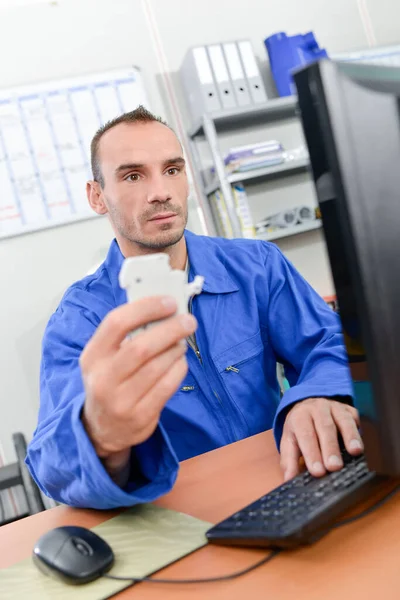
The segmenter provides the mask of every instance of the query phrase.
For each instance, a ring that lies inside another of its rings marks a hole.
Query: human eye
[[[174,166],[175,167],[169,167],[167,170],[168,175],[175,175],[181,171],[182,170],[178,167]]]
[[[137,182],[139,180],[140,176],[138,173],[132,173],[128,175],[125,178],[126,181]]]

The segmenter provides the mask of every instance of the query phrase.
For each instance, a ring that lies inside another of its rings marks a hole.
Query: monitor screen
[[[298,71],[294,77],[298,92],[302,123],[310,155],[311,165],[337,297],[354,390],[354,402],[361,415],[361,429],[366,448],[366,456],[371,469],[390,475],[400,475],[400,366],[399,362],[400,350],[400,272],[397,277],[400,264],[400,120],[399,115],[400,69],[342,63],[325,60]]]

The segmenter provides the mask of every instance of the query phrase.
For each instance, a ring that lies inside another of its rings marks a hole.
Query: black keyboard
[[[312,543],[327,533],[338,517],[345,511],[353,507],[370,496],[387,478],[370,471],[364,456],[354,457],[343,451],[344,467],[339,471],[328,474],[321,478],[315,478],[307,471],[290,480],[210,529],[206,534],[209,542],[226,545],[254,546],[276,548],[290,548],[302,544]]]

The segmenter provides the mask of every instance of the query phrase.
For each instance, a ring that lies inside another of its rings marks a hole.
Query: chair
[[[3,515],[0,525],[3,525],[45,510],[45,506],[42,499],[40,491],[30,474],[25,462],[25,458],[27,453],[27,446],[25,438],[22,433],[14,433],[12,437],[17,458],[17,462],[0,467],[0,492],[15,486],[21,485],[26,499],[26,503],[28,508],[28,512],[20,514],[5,520]]]

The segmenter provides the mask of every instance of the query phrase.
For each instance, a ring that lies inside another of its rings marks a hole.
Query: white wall
[[[366,39],[355,0],[247,0],[243,2],[232,2],[232,0],[202,0],[198,2],[185,3],[181,0],[151,0],[155,17],[171,70],[177,70],[187,48],[192,45],[235,39],[251,38],[256,54],[261,58],[266,56],[263,40],[272,33],[283,31],[291,35],[302,32],[313,30],[320,42],[331,52],[354,49],[365,46]],[[179,36],[176,28],[179,24]]]
[[[396,0],[365,0],[367,11],[372,27],[372,40],[377,46],[392,45],[398,45],[400,42],[399,22],[400,18],[400,3]]]
[[[169,117],[173,126],[181,133],[186,126],[179,110],[179,92],[174,89],[169,73],[177,71],[187,47],[195,44],[245,37],[251,38],[257,54],[265,60],[266,55],[262,40],[270,34],[283,29],[290,34],[314,30],[320,43],[333,53],[367,46],[367,39],[356,0],[247,0],[243,2],[228,0],[89,0],[60,0],[58,4],[11,9],[0,13],[0,83],[4,87],[137,64],[143,69],[147,90],[154,111]],[[95,219],[67,226],[0,241],[0,265],[1,299],[0,324],[1,405],[0,434],[7,456],[11,458],[11,432],[21,430],[30,438],[35,425],[38,405],[38,369],[43,328],[60,295],[72,281],[82,276],[91,264],[99,259],[111,240],[111,230],[105,220]],[[317,232],[281,244],[291,260],[321,293],[329,293],[332,289],[321,235]],[[391,18],[397,0],[367,0],[380,44],[397,41],[395,20]],[[201,228],[192,219],[193,228]]]

